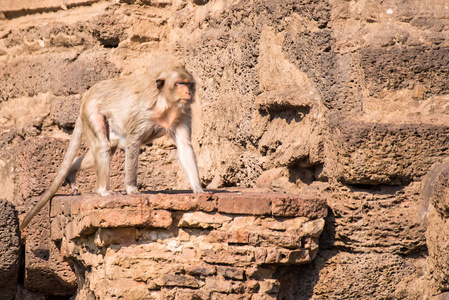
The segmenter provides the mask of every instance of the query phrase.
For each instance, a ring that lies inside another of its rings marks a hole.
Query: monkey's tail
[[[20,226],[20,230],[23,230],[28,224],[31,220],[44,206],[54,195],[61,186],[65,180],[68,174],[72,164],[80,147],[83,128],[83,125],[80,116],[76,120],[74,131],[66,153],[56,176],[51,185],[41,197],[40,199],[32,209],[26,216],[22,222]]]

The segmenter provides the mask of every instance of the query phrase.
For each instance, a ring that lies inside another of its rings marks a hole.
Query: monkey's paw
[[[193,187],[193,193],[197,194],[198,193],[204,193],[204,190],[200,187]]]
[[[71,194],[73,196],[80,195],[79,191],[77,186],[73,185],[72,184],[71,189],[72,189]]]
[[[116,193],[110,190],[100,190],[100,188],[97,192],[99,195],[105,197],[103,196],[108,196],[116,194]]]
[[[137,187],[135,186],[127,186],[126,189],[126,193],[129,195],[136,195],[140,194],[140,193]]]

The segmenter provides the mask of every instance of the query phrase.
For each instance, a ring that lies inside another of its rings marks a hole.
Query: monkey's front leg
[[[126,193],[129,195],[139,194],[137,186],[138,158],[140,147],[140,139],[134,138],[136,137],[132,137],[127,140],[125,148],[125,179]]]
[[[187,176],[192,187],[193,193],[202,193],[203,191],[202,187],[200,182],[198,169],[195,154],[192,146],[191,139],[191,133],[189,124],[183,124],[178,125],[172,137],[175,141],[177,146],[179,159],[182,166]]]

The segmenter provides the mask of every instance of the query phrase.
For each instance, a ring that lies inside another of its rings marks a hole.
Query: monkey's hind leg
[[[98,193],[102,196],[112,195],[110,188],[110,168],[111,144],[109,140],[109,127],[105,116],[97,112],[90,115],[89,118],[90,125],[86,131],[86,135],[90,145],[90,151],[93,155],[97,178]]]
[[[95,166],[95,161],[91,149],[84,154],[80,156],[75,159],[67,176],[64,185],[69,184],[70,184],[72,191],[71,195],[77,195],[79,194],[78,187],[76,184],[76,177],[79,170],[84,170],[92,168]]]
[[[76,176],[80,170],[85,170],[93,168],[95,165],[95,160],[92,151],[89,149],[86,153],[76,158],[73,163],[64,183],[64,186],[69,184],[72,190],[71,195],[80,195],[78,187],[76,183]],[[117,148],[117,142],[111,146],[111,156],[114,154]]]

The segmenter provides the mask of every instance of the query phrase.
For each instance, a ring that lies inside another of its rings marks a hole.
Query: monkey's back
[[[127,77],[110,79],[99,82],[93,86],[84,94],[81,107],[81,114],[87,117],[88,111],[97,111],[106,117],[109,126],[121,135],[126,135],[127,132],[133,132],[129,129],[130,124],[139,124],[151,119],[151,111],[156,104],[158,91],[154,76],[149,76],[147,73],[142,75],[135,75]]]

